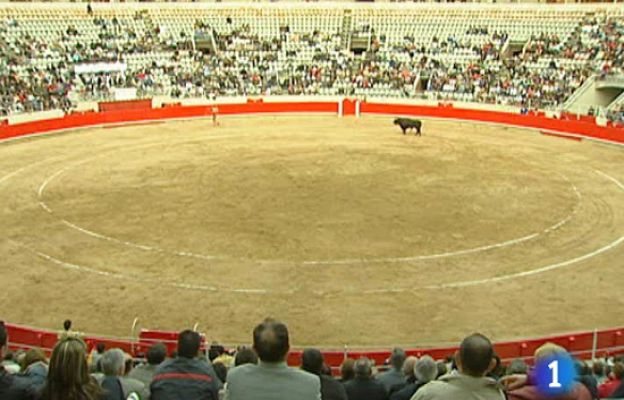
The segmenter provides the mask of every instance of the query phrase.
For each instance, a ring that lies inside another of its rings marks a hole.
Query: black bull
[[[394,124],[400,126],[402,130],[404,135],[405,135],[407,130],[409,129],[413,129],[416,131],[415,135],[421,136],[421,129],[422,123],[420,120],[407,118],[397,118],[394,120]]]

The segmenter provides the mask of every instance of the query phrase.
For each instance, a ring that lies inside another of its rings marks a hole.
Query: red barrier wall
[[[363,102],[361,106],[361,113],[421,116],[425,117],[448,118],[499,123],[559,132],[616,142],[624,143],[624,129],[611,126],[601,127],[586,119],[577,120],[572,115],[560,120],[548,118],[543,115],[523,115],[493,111],[460,109],[449,106],[438,107],[371,103]],[[0,125],[0,140],[30,134],[95,125],[152,120],[211,116],[211,106],[194,106],[184,107],[176,105],[155,109],[142,109],[132,102],[121,102],[131,109],[112,109],[108,107],[109,111],[80,113],[69,114],[62,118],[11,125]],[[225,115],[258,113],[321,112],[338,113],[338,102],[284,102],[280,103],[251,102],[240,104],[218,104],[219,114]],[[343,115],[353,115],[355,111],[355,101],[345,100],[343,104]],[[141,108],[146,101],[142,99]]]
[[[99,108],[100,112],[104,112],[122,110],[137,110],[135,109],[144,110],[150,110],[152,107],[152,103],[151,99],[146,99],[142,100],[117,101],[107,102],[102,102],[98,103]]]
[[[159,120],[177,118],[185,118],[211,116],[211,106],[194,106],[184,107],[177,105],[169,107],[152,109],[126,109],[102,112],[73,113],[57,119],[37,121],[14,125],[0,126],[0,140],[35,133],[43,133],[57,130],[86,127],[86,126],[150,120]],[[338,102],[300,102],[274,103],[254,102],[241,104],[226,104],[218,105],[220,115],[226,115],[260,113],[312,113],[319,112],[338,113]]]
[[[356,100],[352,99],[344,99],[342,103],[343,105],[343,116],[352,116],[356,114]]]
[[[371,103],[361,103],[361,113],[401,115],[458,119],[508,124],[600,139],[624,144],[624,129],[611,127],[599,127],[587,118],[577,120],[569,116],[561,120],[546,118],[543,113],[536,115],[522,115],[492,111],[459,109],[448,105],[438,107]],[[100,103],[101,112],[71,113],[62,118],[12,125],[0,124],[0,139],[4,139],[32,134],[97,125],[129,122],[210,116],[212,106],[197,106],[185,107],[173,105],[157,109],[151,109],[151,101],[143,100],[136,102]],[[531,358],[536,348],[547,341],[559,343],[581,358],[590,358],[593,341],[593,331],[573,334],[497,343],[495,348],[500,357],[507,360],[519,357]],[[226,115],[260,113],[319,112],[338,113],[338,102],[294,102],[268,103],[257,101],[241,104],[218,104],[219,114]],[[175,332],[144,331],[138,339],[114,339],[91,336],[85,338],[90,349],[100,342],[106,343],[107,348],[118,347],[134,355],[144,352],[155,340],[165,341],[171,351],[178,336]],[[49,351],[56,344],[58,332],[8,324],[11,348],[41,348]],[[597,356],[624,352],[624,327],[599,331],[597,335]],[[365,355],[380,365],[389,357],[390,351],[324,351],[327,364],[337,367],[346,355],[353,358]],[[441,359],[456,352],[456,346],[435,348],[409,349],[408,354],[417,356],[427,354],[437,359]],[[342,103],[344,115],[353,115],[355,111],[355,101],[346,100]],[[301,353],[294,350],[289,356],[289,364],[299,365]]]
[[[517,358],[524,358],[530,363],[536,349],[546,342],[554,342],[566,348],[577,357],[583,359],[591,358],[594,335],[593,331],[583,332],[504,342],[499,342],[494,344],[495,351],[505,362]],[[105,343],[107,348],[118,347],[133,355],[144,354],[153,343],[161,341],[167,345],[170,354],[175,350],[178,332],[143,330],[136,339],[115,339],[92,336],[86,336],[85,340],[91,351],[97,343]],[[57,340],[58,332],[27,327],[11,324],[7,324],[9,335],[10,347],[14,349],[25,348],[40,348],[46,350],[49,354]],[[596,333],[596,356],[600,357],[624,353],[624,327],[601,330]],[[332,367],[338,367],[346,356],[357,359],[361,356],[365,356],[375,361],[377,365],[383,365],[384,361],[390,357],[390,350],[350,350],[346,351],[324,351],[325,362]],[[421,356],[427,354],[438,360],[454,354],[458,346],[449,347],[415,348],[405,350],[410,355]],[[298,350],[289,352],[288,361],[289,365],[299,365],[302,351]],[[202,336],[202,348],[206,348],[206,339]]]
[[[386,104],[385,104],[363,102],[361,106],[361,113],[378,114],[406,115],[426,117],[448,118],[499,123],[554,131],[579,135],[616,142],[624,143],[624,129],[610,126],[601,127],[586,119],[577,120],[574,116],[568,115],[563,119],[556,119],[548,118],[543,115],[524,115],[494,111],[462,109],[447,106],[443,107]]]

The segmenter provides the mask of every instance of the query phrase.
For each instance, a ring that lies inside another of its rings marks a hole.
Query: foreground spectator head
[[[322,373],[324,361],[322,354],[319,350],[315,349],[305,349],[302,355],[302,369],[313,374],[318,375]]]
[[[251,349],[246,347],[238,350],[235,356],[234,362],[234,366],[237,366],[247,364],[257,364],[258,358],[255,352]]]
[[[354,368],[355,378],[343,384],[349,400],[386,400],[390,391],[392,386],[387,384],[389,380],[382,379],[383,376],[387,377],[397,372],[396,370],[387,371],[373,379],[372,374],[373,363],[367,357],[362,357],[354,362]],[[405,384],[404,377],[401,383]]]
[[[425,383],[429,382],[436,379],[438,372],[438,366],[431,356],[425,355],[416,362],[414,366],[414,374],[418,382]]]
[[[447,374],[448,370],[446,363],[442,361],[440,361],[437,363],[437,367],[438,371],[436,379],[443,375]]]
[[[372,363],[367,357],[362,357],[355,361],[354,366],[354,376],[357,378],[362,378],[367,379],[372,376]]]
[[[86,345],[79,338],[68,337],[59,341],[53,350],[49,365],[49,369],[45,386],[41,398],[44,400],[61,400],[76,399],[93,400],[101,398],[101,390],[99,386],[91,377],[88,372]]]
[[[624,377],[624,363],[620,362],[616,362],[613,367],[612,369],[612,373],[615,379],[618,380],[622,380]]]
[[[583,361],[579,360],[575,360],[575,364],[577,371],[578,374],[582,376],[588,376],[592,375],[592,371],[588,364]]]
[[[266,362],[283,362],[289,350],[289,336],[287,326],[277,320],[267,319],[254,329],[253,334],[253,347],[260,360]]]
[[[389,363],[395,370],[400,371],[402,368],[406,358],[406,354],[404,350],[399,348],[394,348],[389,360]]]
[[[354,378],[355,374],[354,372],[354,368],[355,360],[351,358],[346,358],[341,365],[340,371],[341,373],[341,380],[344,382],[348,381]]]
[[[208,351],[208,356],[210,361],[213,361],[220,356],[225,353],[225,347],[217,343],[212,343]]]
[[[8,341],[8,334],[5,326],[4,321],[0,321],[0,359],[4,359],[4,353],[5,353]]]
[[[120,349],[110,349],[103,354],[101,361],[101,365],[103,373],[108,376],[123,376],[125,369],[125,356],[124,352]]]
[[[483,377],[486,373],[494,368],[496,364],[492,344],[488,338],[481,334],[475,333],[465,338],[461,343],[457,360],[459,370],[464,374],[476,377]]]
[[[413,377],[414,375],[414,367],[415,365],[418,360],[418,358],[414,356],[410,356],[406,358],[402,368],[403,374],[407,377]]]
[[[506,372],[507,375],[518,374],[526,374],[528,369],[528,367],[525,362],[521,359],[514,359],[508,366]]]
[[[164,361],[166,357],[167,353],[167,348],[163,343],[159,342],[151,346],[148,350],[146,357],[148,364],[153,365],[158,365]]]
[[[47,363],[47,359],[44,352],[39,349],[31,349],[26,352],[20,364],[22,371],[25,371],[29,366],[38,362]]]
[[[222,383],[225,383],[227,379],[227,375],[228,371],[227,367],[222,363],[220,362],[215,362],[213,365],[214,370],[216,375]]]
[[[562,347],[551,342],[547,342],[541,346],[535,351],[534,356],[536,360],[544,359],[550,357],[554,356],[567,354],[567,351]]]
[[[186,330],[179,333],[177,352],[177,357],[190,358],[194,358],[198,356],[201,343],[201,338],[200,334],[194,331],[190,330]]]
[[[505,375],[506,369],[506,368],[503,364],[501,358],[496,354],[494,354],[494,358],[495,362],[494,367],[492,368],[488,371],[488,375],[492,378],[497,380],[501,377]]]
[[[604,376],[604,364],[600,361],[595,361],[592,366],[593,374],[599,377]]]
[[[595,380],[593,380],[593,387],[596,392],[594,396],[587,385],[576,382],[566,393],[559,394],[556,398],[564,399],[587,400],[598,398],[597,388],[596,390]],[[545,398],[540,393],[534,383],[529,383],[531,384],[507,392],[508,398],[510,400],[539,399]],[[534,355],[536,363],[554,356],[560,356],[568,354],[566,350],[562,347],[552,343],[546,343],[538,348],[535,352]]]

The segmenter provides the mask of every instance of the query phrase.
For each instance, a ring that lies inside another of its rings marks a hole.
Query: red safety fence
[[[561,345],[577,357],[581,359],[589,359],[593,356],[602,357],[624,353],[624,327],[549,336],[537,338],[498,342],[494,344],[495,352],[505,361],[522,358],[530,363],[536,348],[547,342],[551,342]],[[173,353],[176,349],[178,333],[170,331],[150,330],[142,330],[136,338],[115,338],[85,335],[84,339],[91,351],[98,343],[104,343],[107,348],[120,348],[134,356],[142,356],[153,343],[162,342],[167,346],[169,355]],[[53,331],[11,324],[7,324],[11,349],[18,349],[41,348],[49,354],[57,340],[60,331]],[[339,367],[343,360],[347,357],[356,359],[365,356],[375,361],[376,365],[382,365],[390,356],[391,349],[377,350],[323,350],[326,364],[334,368]],[[406,349],[407,354],[417,356],[429,355],[435,359],[440,360],[452,355],[458,350],[457,346],[410,348]],[[288,360],[289,365],[299,365],[301,357],[302,350],[296,349],[289,353]],[[206,338],[202,335],[202,349],[207,349]]]
[[[468,120],[496,123],[553,131],[561,134],[565,133],[616,142],[624,143],[624,128],[609,126],[603,127],[596,125],[595,121],[585,118],[579,119],[574,115],[563,113],[559,119],[546,117],[543,113],[534,114],[530,113],[524,115],[497,111],[465,109],[456,108],[448,105],[440,106],[428,106],[406,105],[372,103],[363,102],[359,111],[363,114],[378,114],[401,115]]]
[[[143,100],[115,101],[107,102],[102,102],[98,103],[100,112],[106,112],[122,110],[148,110],[152,109],[152,99],[145,99]]]
[[[596,125],[591,118],[584,117],[579,119],[574,115],[563,114],[560,119],[548,118],[542,113],[523,115],[505,112],[454,108],[450,103],[437,106],[423,106],[374,103],[362,102],[360,106],[360,114],[408,115],[413,116],[457,119],[497,123],[538,129],[545,132],[600,139],[615,142],[624,143],[624,128],[610,125],[603,127]],[[12,125],[0,125],[0,140],[24,135],[106,124],[114,124],[130,122],[211,116],[211,106],[189,106],[173,105],[161,108],[151,108],[151,101],[147,100],[121,102],[115,106],[111,103],[100,103],[101,112],[90,112],[70,113],[61,118],[36,121]],[[313,113],[320,112],[337,114],[339,110],[339,101],[316,102],[296,101],[274,103],[259,101],[237,104],[217,104],[220,115],[272,113]],[[344,115],[355,115],[356,104],[355,100],[343,100],[342,105]],[[149,101],[150,107],[145,108]]]

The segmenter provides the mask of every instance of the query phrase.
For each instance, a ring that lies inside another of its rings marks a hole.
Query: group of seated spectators
[[[285,363],[290,347],[287,325],[268,317],[254,328],[252,335],[253,347],[242,346],[231,352],[218,345],[212,345],[208,352],[201,351],[201,335],[188,329],[179,334],[176,353],[168,358],[166,345],[156,342],[148,350],[144,361],[136,365],[131,357],[118,348],[107,349],[100,343],[89,355],[80,335],[69,330],[62,332],[49,360],[41,350],[31,349],[17,356],[7,351],[8,336],[4,323],[0,323],[0,357],[4,360],[0,367],[0,398],[4,400],[38,399],[49,400],[135,400],[139,399],[168,400],[178,399],[279,400],[450,400],[458,399],[499,400],[587,400],[607,398],[624,398],[624,364],[617,357],[607,363],[595,359],[591,367],[577,360],[577,380],[566,392],[550,398],[537,390],[534,371],[520,358],[505,366],[495,353],[491,341],[482,334],[472,334],[462,341],[456,354],[446,360],[437,362],[427,355],[421,357],[409,356],[402,349],[394,348],[385,372],[375,373],[377,367],[367,358],[345,359],[341,367],[340,379],[334,379],[319,350],[310,348],[302,353],[300,368],[291,368]],[[552,343],[546,343],[535,351],[535,361],[568,354],[565,349]]]
[[[393,97],[422,97],[444,100],[462,100],[540,108],[557,108],[592,74],[620,73],[624,60],[624,22],[598,13],[579,22],[577,29],[566,38],[544,33],[531,37],[522,53],[504,57],[500,55],[509,35],[505,32],[491,32],[485,27],[469,27],[466,37],[433,38],[429,44],[418,43],[417,38],[406,36],[402,44],[390,43],[383,32],[372,32],[371,49],[360,56],[346,49],[338,32],[292,32],[284,25],[276,37],[259,36],[246,25],[233,25],[229,31],[218,33],[198,18],[191,30],[211,34],[215,42],[216,53],[206,53],[194,48],[192,34],[169,32],[151,19],[148,13],[137,12],[134,18],[145,28],[140,30],[126,20],[90,14],[91,22],[98,35],[83,42],[83,33],[69,22],[66,30],[54,40],[26,32],[11,41],[2,36],[21,22],[17,18],[0,21],[0,116],[14,113],[58,109],[69,110],[73,100],[108,99],[114,87],[135,87],[140,96],[168,95],[174,97],[201,97],[231,95],[288,94],[358,94],[375,93]],[[75,73],[75,65],[97,61],[126,62],[128,67],[124,72]],[[129,61],[133,56],[163,54],[137,65]],[[300,57],[301,50],[312,51],[313,57]],[[546,66],[535,66],[542,58],[548,61]],[[487,39],[472,40],[474,36]]]

